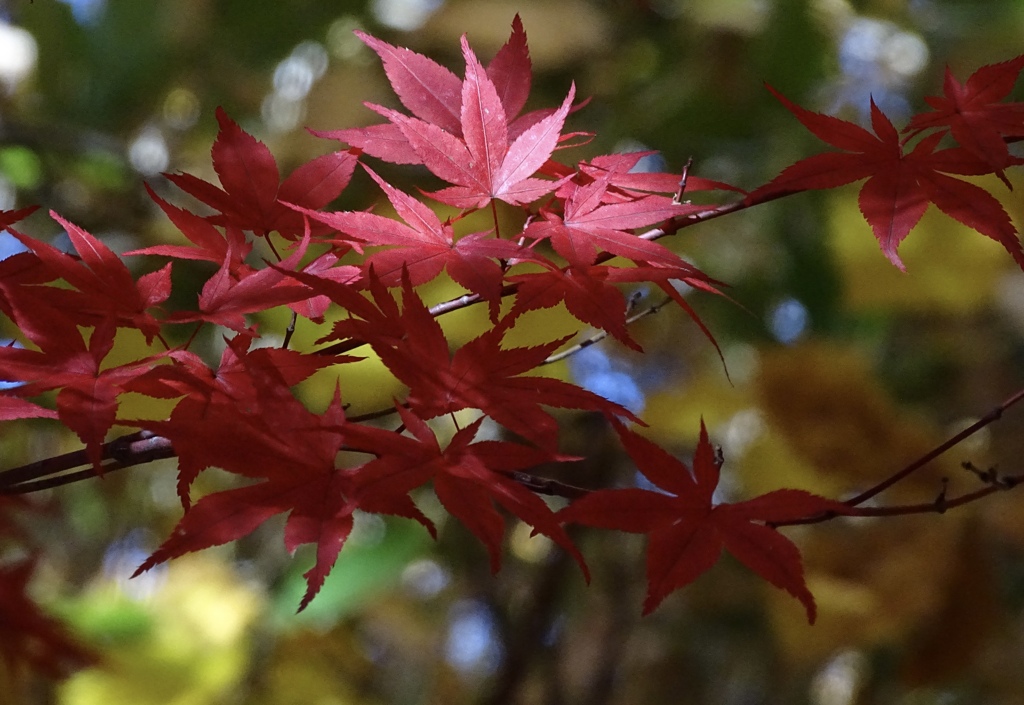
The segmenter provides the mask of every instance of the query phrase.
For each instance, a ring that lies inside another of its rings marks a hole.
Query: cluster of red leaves
[[[1024,139],[1024,103],[1000,103],[1012,90],[1024,65],[1024,55],[1012,60],[980,68],[962,85],[946,70],[944,97],[925,98],[936,111],[914,115],[904,131],[904,138],[872,100],[871,121],[874,134],[856,124],[800,108],[769,86],[773,94],[819,139],[845,152],[815,155],[790,166],[768,184],[748,194],[747,202],[752,204],[798,191],[833,188],[867,179],[860,192],[859,205],[883,252],[900,270],[905,268],[897,253],[898,246],[921,219],[930,203],[961,223],[999,242],[1024,269],[1024,253],[1016,230],[1001,204],[983,188],[946,174],[973,176],[996,174],[1010,187],[1004,171],[1007,167],[1024,164],[1024,158],[1011,155],[1007,142]],[[947,134],[959,142],[959,146],[937,149]],[[908,148],[908,141],[924,134],[918,142]]]
[[[179,464],[179,494],[186,513],[171,535],[139,568],[139,572],[182,554],[240,539],[275,514],[288,514],[283,537],[289,550],[308,543],[317,548],[300,609],[316,596],[351,531],[356,510],[401,516],[435,529],[413,500],[425,485],[484,544],[497,571],[505,532],[503,509],[550,538],[587,568],[563,526],[570,522],[649,534],[647,612],[712,566],[724,548],[769,582],[801,600],[813,622],[814,602],[804,583],[799,552],[773,525],[845,509],[843,505],[802,492],[781,490],[739,503],[715,503],[720,464],[703,429],[692,470],[623,424],[643,423],[623,407],[567,382],[534,374],[570,337],[530,347],[509,347],[504,339],[524,313],[563,304],[576,318],[639,351],[627,328],[628,303],[618,285],[645,281],[661,288],[704,328],[673,282],[714,293],[716,283],[655,239],[702,219],[795,191],[832,187],[867,177],[860,204],[889,257],[930,202],[1003,244],[1024,265],[1016,235],[999,205],[979,188],[944,175],[995,173],[1020,162],[996,142],[1024,136],[1020,105],[993,106],[1024,59],[980,70],[964,88],[950,78],[937,114],[912,121],[911,134],[934,129],[908,153],[886,117],[873,107],[874,132],[785,103],[816,135],[850,153],[821,155],[798,162],[738,205],[696,206],[682,200],[683,190],[737,189],[697,178],[634,171],[643,153],[602,155],[569,167],[554,160],[576,92],[571,88],[558,108],[523,113],[531,85],[531,65],[525,34],[517,16],[509,40],[485,68],[463,38],[464,79],[417,53],[359,34],[380,59],[406,113],[370,104],[384,124],[319,134],[349,145],[297,169],[283,181],[270,151],[220,110],[212,158],[221,186],[182,173],[167,179],[215,211],[205,218],[150,195],[191,245],[158,245],[127,254],[213,262],[219,267],[199,291],[195,311],[167,311],[172,264],[135,279],[120,258],[89,233],[51,213],[68,234],[76,254],[63,252],[11,228],[33,209],[0,213],[0,221],[28,250],[0,262],[0,310],[20,331],[23,345],[0,348],[0,379],[13,384],[0,397],[0,420],[55,416],[82,439],[96,473],[104,468],[104,440],[115,424],[145,430],[170,441]],[[635,488],[585,491],[558,513],[521,482],[522,473],[543,463],[573,461],[558,453],[559,425],[550,408],[595,411],[609,419],[638,468],[664,492]],[[360,361],[347,353],[368,345],[407,391],[380,413],[347,418],[341,388],[323,412],[309,410],[292,388],[323,368]],[[458,306],[485,301],[492,326],[454,351],[437,317],[456,305],[427,306],[417,289],[445,272],[467,291]],[[282,305],[317,326],[331,305],[344,312],[311,350],[263,346],[251,315]],[[443,222],[429,205],[392,185],[360,160],[368,156],[399,164],[420,164],[449,185],[426,195],[461,212]],[[397,217],[365,211],[324,211],[352,179],[357,161],[379,187]],[[127,392],[178,401],[165,421],[120,418],[117,397]],[[119,329],[139,330],[152,347],[148,356],[118,364],[108,361]],[[241,486],[190,500],[194,478],[212,466],[242,477]],[[191,349],[201,327],[225,328],[226,348],[213,365]],[[488,206],[496,216],[494,231],[460,232],[463,215]],[[498,233],[497,203],[523,211],[526,225],[513,235]],[[254,244],[262,239],[275,256],[280,245],[292,251],[272,264],[253,261]],[[976,142],[935,152],[945,132],[976,135]],[[512,433],[504,441],[477,438],[486,419]],[[30,400],[57,389],[55,412]],[[476,409],[477,419],[460,429],[454,413]],[[0,592],[21,579],[0,573]]]

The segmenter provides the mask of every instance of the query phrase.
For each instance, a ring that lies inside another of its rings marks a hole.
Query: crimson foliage
[[[443,506],[487,547],[494,571],[500,567],[506,513],[516,516],[572,554],[587,576],[586,562],[563,526],[569,522],[648,535],[646,613],[713,566],[724,548],[767,581],[799,599],[813,623],[816,605],[804,582],[799,552],[777,526],[865,512],[863,496],[844,503],[785,488],[734,504],[715,499],[721,461],[703,428],[691,468],[628,426],[645,424],[623,407],[572,384],[536,373],[571,343],[567,336],[529,347],[510,347],[504,339],[525,312],[563,304],[579,320],[640,351],[628,328],[631,307],[618,285],[645,281],[659,287],[713,340],[678,285],[717,295],[719,283],[656,241],[694,224],[802,190],[831,188],[864,179],[859,205],[887,258],[902,269],[896,250],[930,204],[1001,244],[1024,267],[1024,255],[1010,218],[991,194],[952,175],[998,174],[1023,162],[1006,145],[1024,137],[1024,103],[1001,103],[1024,67],[1024,57],[978,70],[963,86],[947,74],[944,97],[928,99],[935,111],[914,116],[903,136],[872,103],[872,133],[857,125],[806,110],[773,93],[815,135],[839,150],[805,158],[751,193],[694,176],[633,171],[644,153],[601,155],[567,166],[554,158],[560,148],[587,136],[565,131],[576,100],[572,85],[558,107],[523,113],[532,80],[526,34],[517,16],[508,41],[485,67],[463,37],[464,78],[418,54],[359,33],[379,58],[407,114],[370,104],[385,123],[319,134],[348,145],[300,167],[282,181],[271,152],[218,109],[219,133],[211,153],[220,186],[186,174],[167,174],[168,180],[215,211],[204,218],[149,193],[191,245],[158,245],[127,254],[171,259],[165,266],[135,280],[119,257],[91,234],[51,212],[70,237],[76,254],[66,254],[13,228],[34,209],[0,212],[0,221],[28,250],[0,262],[0,310],[20,330],[23,345],[0,348],[0,420],[56,418],[80,437],[93,472],[176,455],[184,516],[169,538],[137,569],[136,574],[182,554],[240,539],[273,515],[286,513],[285,546],[316,545],[300,610],[316,596],[351,531],[355,510],[403,516],[435,530],[409,494],[429,484]],[[559,453],[559,425],[550,407],[595,412],[607,418],[640,471],[659,488],[584,489],[542,481],[530,472],[543,463],[576,461]],[[310,410],[292,390],[316,371],[361,360],[349,353],[368,345],[407,390],[390,410],[347,418],[340,387],[325,411]],[[23,597],[30,562],[0,572],[0,622],[22,631],[0,641],[0,650],[13,659],[29,637],[40,645],[31,658],[46,665],[79,653]],[[317,325],[332,306],[343,311],[311,350],[265,346],[250,315],[283,305]],[[425,195],[460,212],[443,222],[425,200],[394,187],[366,164],[367,158],[424,167],[449,186]],[[358,165],[372,177],[397,215],[322,210],[345,189]],[[200,290],[194,310],[166,310],[175,260],[205,260],[219,265]],[[438,320],[443,313],[480,302],[489,306],[490,328],[454,350]],[[176,402],[166,420],[121,419],[117,399],[127,391]],[[192,500],[188,491],[198,474],[211,466],[242,476],[249,483]],[[118,329],[137,329],[151,345],[150,355],[125,362],[109,362]],[[189,350],[199,328],[221,326],[228,345],[215,365]],[[465,296],[429,307],[417,289],[445,272],[466,291]],[[251,264],[253,243],[260,238],[292,251],[274,263]],[[489,208],[496,220],[490,232],[459,232],[464,215]],[[522,210],[525,225],[516,232],[498,233],[498,207]],[[694,190],[727,192],[720,205],[694,205],[684,198]],[[499,440],[480,438],[487,418],[512,433]],[[105,441],[114,424],[140,430],[122,443]],[[0,487],[11,493],[36,488],[25,473]],[[571,500],[557,512],[537,495],[541,491]],[[478,419],[460,429],[453,413],[474,409]],[[55,411],[42,405],[41,394],[57,389]],[[938,148],[949,137],[960,145]]]

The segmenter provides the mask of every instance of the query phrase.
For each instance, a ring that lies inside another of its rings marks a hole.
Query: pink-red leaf
[[[426,57],[408,49],[394,46],[360,31],[354,33],[381,58],[385,72],[393,88],[404,106],[417,117],[453,134],[458,134],[460,128],[459,115],[461,88],[459,80],[452,72]]]
[[[0,421],[5,421],[23,418],[46,418],[57,419],[57,412],[42,407],[26,400],[4,394],[0,396]]]
[[[805,585],[799,552],[793,544],[768,524],[818,516],[826,512],[843,513],[847,507],[840,503],[797,490],[780,490],[740,503],[716,503],[714,495],[719,483],[721,460],[710,443],[703,424],[691,471],[686,465],[650,441],[616,422],[615,427],[626,449],[644,475],[665,492],[633,488],[595,491],[577,500],[558,513],[562,521],[648,534],[647,565],[648,591],[644,606],[645,614],[656,608],[668,594],[691,583],[715,564],[724,548],[768,582],[790,593],[804,605],[811,623],[817,615],[813,598]]]
[[[948,131],[967,150],[982,160],[998,173],[1015,162],[1009,151],[1004,137],[1024,137],[1024,103],[1000,103],[1010,92],[1024,66],[1024,54],[1011,60],[981,67],[962,85],[946,67],[943,96],[925,98],[935,112],[915,114],[906,129],[909,138],[923,131],[936,128],[942,132]]]
[[[1017,233],[1004,210],[993,197],[967,182],[947,176],[941,172],[975,175],[995,172],[1002,168],[964,149],[935,151],[943,133],[937,132],[927,136],[906,153],[893,125],[872,100],[871,117],[874,134],[848,122],[809,111],[794,104],[769,86],[769,90],[809,129],[822,140],[849,153],[816,155],[788,167],[776,179],[746,196],[748,204],[758,203],[801,190],[831,188],[867,178],[858,199],[861,211],[871,228],[884,254],[900,269],[905,269],[898,255],[898,247],[920,220],[930,203],[965,224],[1000,243],[1024,270],[1024,255]],[[924,128],[919,120],[918,131]]]
[[[318,209],[337,197],[349,182],[357,159],[354,153],[340,152],[321,156],[295,170],[282,184],[276,162],[267,147],[232,121],[221,107],[215,112],[220,129],[212,150],[213,165],[224,190],[189,174],[166,174],[167,178],[185,191],[218,211],[220,215],[211,219],[214,223],[251,231],[259,235],[265,235],[274,230],[287,239],[299,239],[305,231],[305,224],[300,215],[280,202],[284,201],[312,209]]]

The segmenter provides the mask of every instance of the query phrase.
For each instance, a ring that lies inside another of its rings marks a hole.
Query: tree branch
[[[0,495],[23,494],[59,486],[95,476],[96,472],[92,467],[72,473],[68,471],[83,466],[92,466],[86,451],[84,449],[47,458],[12,469],[0,472]],[[176,455],[168,439],[156,435],[149,431],[139,431],[116,439],[101,446],[101,461],[106,461],[101,466],[101,474],[147,463],[159,459],[172,457]]]
[[[977,421],[953,436],[943,443],[876,485],[845,501],[848,506],[855,507],[869,500],[910,475],[945,452],[1000,418],[1006,410],[1024,399],[1024,389],[1020,389]]]

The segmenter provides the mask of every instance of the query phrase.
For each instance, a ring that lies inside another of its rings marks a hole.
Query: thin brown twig
[[[541,362],[541,366],[552,364],[578,353],[587,348],[607,338],[609,334],[607,330],[598,330],[594,334],[575,345],[567,349],[551,355]],[[663,301],[642,310],[626,319],[626,324],[629,325],[640,319],[658,312],[672,301],[667,296]]]
[[[22,494],[72,483],[98,474],[93,467],[85,449],[47,458],[12,469],[0,472],[0,494]],[[100,474],[147,463],[157,459],[174,457],[175,453],[169,440],[148,431],[139,431],[102,444]],[[83,466],[90,466],[86,469],[75,472],[70,471]]]
[[[874,486],[845,501],[848,506],[857,507],[904,479],[925,465],[985,427],[1002,417],[1006,410],[1024,399],[1024,388],[1012,395],[975,422],[936,447],[932,450]]]
[[[990,483],[981,488],[954,498],[947,497],[943,491],[935,500],[923,503],[874,507],[852,507],[846,512],[826,512],[807,518],[770,523],[774,527],[817,524],[833,520],[841,516],[871,518],[902,516],[929,513],[942,514],[949,510],[966,505],[998,492],[1009,491],[1024,482],[1024,475],[1013,475],[1002,477],[1000,482]]]

